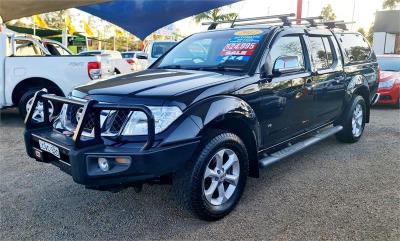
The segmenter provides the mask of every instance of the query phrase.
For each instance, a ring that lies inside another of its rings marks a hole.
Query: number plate
[[[54,145],[44,141],[40,140],[39,139],[39,143],[40,149],[49,153],[50,153],[58,158],[60,158],[60,155],[59,148]]]

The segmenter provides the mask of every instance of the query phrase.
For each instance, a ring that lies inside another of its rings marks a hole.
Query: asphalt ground
[[[71,177],[63,173],[53,166],[33,161],[25,153],[22,135],[23,131],[23,124],[15,110],[2,110],[0,116],[0,240],[158,240],[162,239],[175,240],[380,240],[400,240],[400,111],[390,108],[372,109],[371,122],[366,128],[363,138],[356,144],[341,144],[332,137],[261,172],[260,179],[249,179],[245,192],[235,211],[222,220],[212,223],[198,220],[179,207],[175,201],[170,186],[145,186],[142,192],[138,194],[131,188],[118,193],[103,192],[88,190],[72,181]]]

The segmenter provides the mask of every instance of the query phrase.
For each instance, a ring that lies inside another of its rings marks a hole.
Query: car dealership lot
[[[400,240],[400,111],[390,108],[374,108],[372,112],[372,122],[367,127],[363,137],[358,143],[351,145],[339,143],[334,138],[330,138],[296,155],[261,172],[261,179],[249,179],[243,198],[234,212],[221,221],[210,223],[198,220],[180,209],[174,200],[170,186],[144,186],[142,193],[136,194],[132,188],[118,193],[103,192],[88,190],[72,181],[71,177],[61,172],[54,166],[38,163],[28,158],[25,153],[22,136],[23,124],[15,110],[1,110],[0,129],[0,240],[52,240],[56,239],[85,240],[136,239],[140,240],[157,239],[237,240],[242,239],[299,240],[335,239],[344,240]]]

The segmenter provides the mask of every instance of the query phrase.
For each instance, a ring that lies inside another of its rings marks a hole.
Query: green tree
[[[215,8],[217,9],[210,10],[199,14],[195,16],[194,17],[195,22],[198,23],[205,20],[208,21],[214,21],[212,22],[220,21],[224,21],[231,20],[235,19],[238,15],[238,14],[233,12],[229,13],[223,13],[223,9],[221,8]]]
[[[369,41],[372,46],[373,40],[374,28],[374,24],[372,24],[369,29],[367,34],[366,35],[367,40]]]
[[[323,20],[332,21],[336,19],[336,15],[333,11],[331,4],[329,4],[324,7],[323,7],[321,11],[321,16],[325,19]]]
[[[383,8],[386,9],[394,9],[398,3],[399,4],[400,4],[400,0],[384,0],[383,4]]]
[[[364,28],[361,27],[356,31],[362,34],[364,36],[366,36],[366,32],[365,32]]]
[[[362,34],[369,42],[372,46],[373,39],[374,27],[373,23],[369,28],[367,32],[364,28],[361,27],[356,31]]]

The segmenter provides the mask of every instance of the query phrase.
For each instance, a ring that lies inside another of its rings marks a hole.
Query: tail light
[[[128,63],[132,65],[135,64],[135,61],[132,59],[128,59],[126,60],[127,62]]]
[[[88,62],[87,68],[89,77],[93,80],[100,79],[101,77],[101,62],[97,62],[97,61],[95,62]]]

